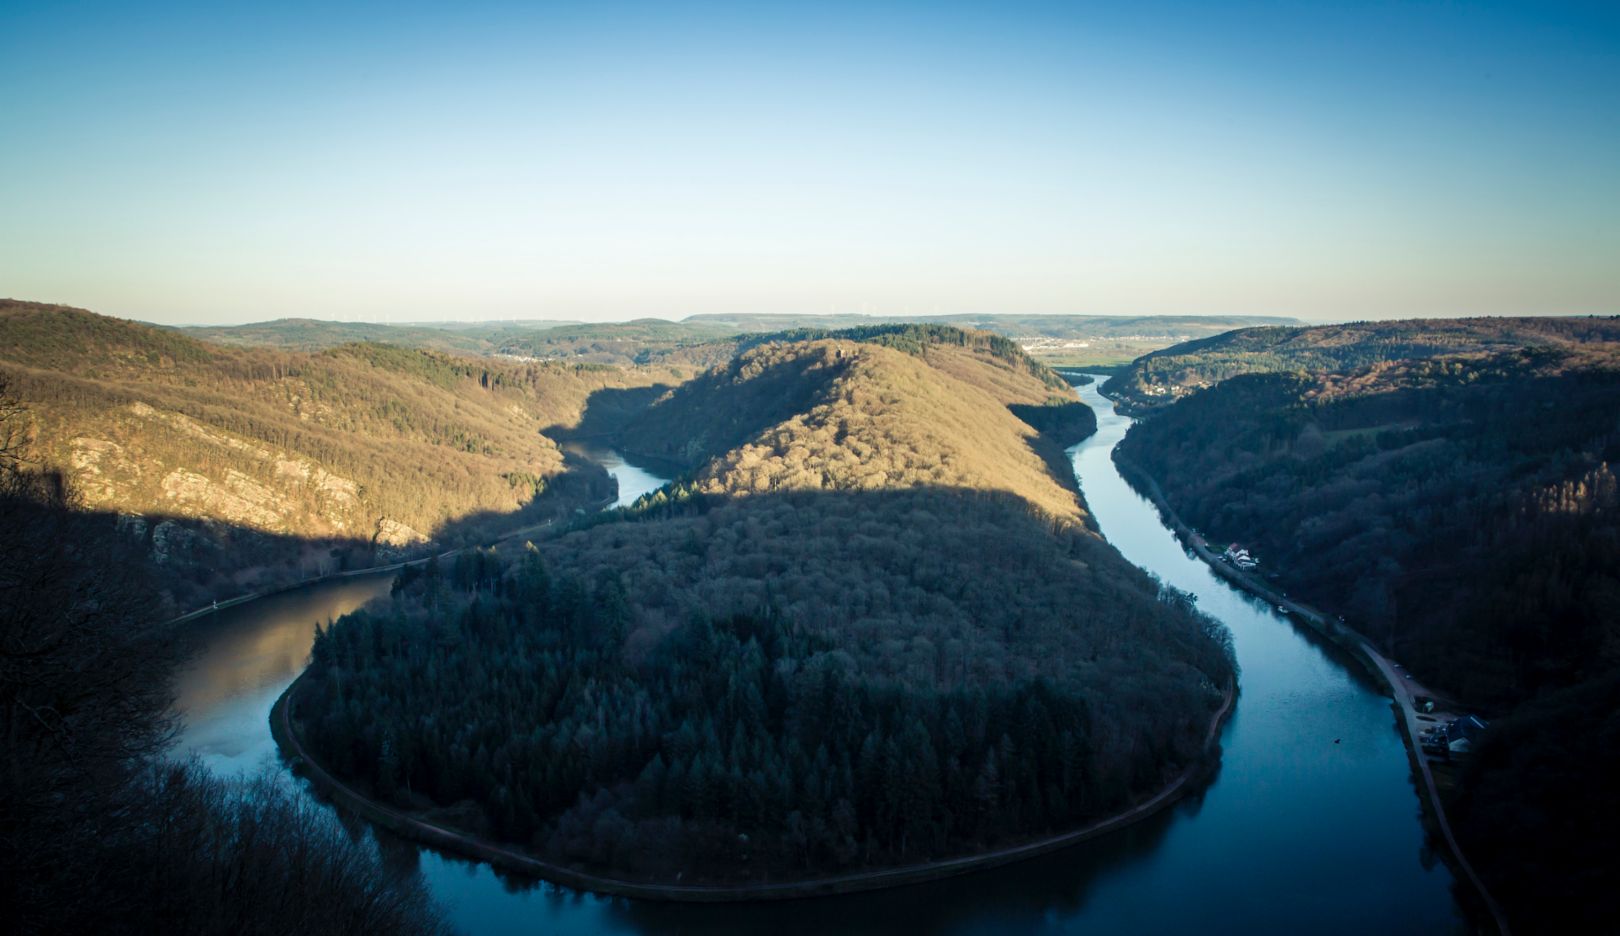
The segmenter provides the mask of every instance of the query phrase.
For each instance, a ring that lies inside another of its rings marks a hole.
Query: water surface
[[[586,443],[569,443],[566,447],[568,451],[577,453],[601,466],[615,479],[618,485],[618,497],[608,509],[630,506],[643,495],[651,493],[666,484],[669,479],[660,477],[641,467],[630,464],[616,451]]]

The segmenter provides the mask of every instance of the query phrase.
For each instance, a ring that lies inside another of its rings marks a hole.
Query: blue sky
[[[172,5],[0,2],[0,293],[166,323],[235,322],[296,315],[359,320],[678,317],[699,312],[1277,314],[1324,320],[1419,315],[1620,313],[1620,4],[1460,3],[814,4],[349,5]]]

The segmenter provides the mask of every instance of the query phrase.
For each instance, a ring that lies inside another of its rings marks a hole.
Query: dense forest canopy
[[[1127,562],[1086,526],[1080,501],[1038,449],[1052,445],[1008,407],[1043,407],[1054,391],[1024,360],[1002,358],[989,340],[941,334],[911,350],[838,338],[766,343],[675,391],[624,432],[624,443],[680,446],[683,428],[700,443],[667,451],[695,467],[680,491],[521,551],[473,553],[402,579],[390,605],[349,616],[321,635],[295,714],[322,762],[383,798],[576,867],[667,882],[779,879],[926,860],[1059,832],[1118,810],[1201,760],[1209,723],[1234,675],[1225,632]],[[1074,433],[1074,417],[1052,420],[1057,431]]]
[[[1471,353],[1488,353],[1530,348],[1571,348],[1587,343],[1620,341],[1620,318],[1488,318],[1368,322],[1321,326],[1248,328],[1180,344],[1142,356],[1106,383],[1104,389],[1126,413],[1143,414],[1232,377],[1250,373],[1319,373],[1351,371],[1383,363]]]
[[[1613,851],[1595,854],[1618,830],[1609,796],[1620,780],[1620,764],[1611,755],[1617,724],[1613,701],[1620,660],[1620,344],[1594,341],[1617,326],[1583,319],[1532,331],[1582,343],[1475,354],[1383,363],[1344,373],[1234,376],[1133,426],[1117,456],[1158,481],[1171,506],[1212,542],[1242,542],[1289,591],[1338,614],[1429,683],[1493,714],[1502,713],[1464,773],[1451,815],[1466,848],[1501,900],[1521,919],[1615,919]]]
[[[234,583],[235,591],[252,583],[256,563],[306,563],[307,556],[274,554],[272,538],[299,537],[320,557],[333,545],[402,550],[447,536],[475,518],[532,520],[544,506],[520,514],[575,467],[545,431],[576,425],[591,395],[605,388],[649,387],[671,376],[659,370],[477,359],[381,344],[350,344],[311,353],[210,345],[183,334],[67,308],[10,302],[0,305],[0,369],[27,406],[34,457],[67,473],[85,505],[140,519],[125,532],[139,533],[162,558],[198,554],[196,563],[250,576]],[[610,487],[606,476],[577,465],[582,480],[563,483],[560,510],[602,496]],[[265,534],[256,550],[239,534],[225,550],[221,536],[228,532]]]

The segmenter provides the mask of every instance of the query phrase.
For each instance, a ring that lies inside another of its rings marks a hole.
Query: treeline
[[[1620,318],[1537,318],[1488,318],[1365,322],[1323,326],[1247,328],[1188,342],[1144,355],[1106,382],[1103,389],[1126,412],[1142,414],[1167,405],[1191,393],[1245,373],[1318,373],[1359,371],[1387,363],[1456,355],[1504,353],[1526,348],[1570,349],[1586,344],[1620,341]]]
[[[1606,883],[1620,868],[1601,844],[1615,828],[1606,793],[1620,783],[1620,763],[1609,753],[1615,682],[1620,670],[1620,346],[1595,344],[1569,349],[1529,349],[1487,356],[1409,361],[1339,375],[1245,375],[1188,398],[1132,428],[1118,454],[1159,481],[1172,506],[1213,543],[1240,542],[1252,550],[1283,588],[1339,614],[1433,686],[1503,718],[1495,722],[1462,776],[1451,817],[1466,850],[1515,918],[1534,931],[1538,920],[1613,920],[1617,907]]]
[[[671,583],[649,580],[644,568],[580,553],[581,538],[605,545],[635,538],[711,568],[747,562],[754,548],[716,546],[696,535],[691,519],[594,528],[548,549],[506,560],[483,552],[401,577],[392,608],[351,615],[317,636],[309,686],[296,710],[322,763],[401,807],[433,810],[558,862],[657,880],[749,880],[927,860],[1070,828],[1124,807],[1201,756],[1204,731],[1232,669],[1219,630],[1173,600],[1159,601],[1138,577],[1120,607],[1041,605],[1068,620],[1046,621],[1027,597],[1001,632],[975,636],[1002,648],[985,667],[968,633],[937,625],[924,634],[876,628],[896,611],[871,605],[868,617],[801,613],[803,578],[760,566],[755,586],[721,601],[724,571],[674,597],[684,614],[654,603]],[[951,602],[949,589],[923,581],[898,601],[927,616],[927,603]],[[1001,601],[1016,600],[1012,587],[994,583],[1000,567],[983,570],[980,587]],[[700,518],[725,528],[747,525],[732,506]],[[926,556],[902,546],[889,574]],[[795,511],[817,524],[823,513],[806,500]],[[889,588],[880,566],[866,592]],[[837,561],[815,546],[809,565]],[[987,508],[964,503],[970,517]]]
[[[334,818],[272,778],[235,783],[215,779],[197,767],[163,760],[173,725],[168,709],[171,679],[185,642],[159,623],[145,578],[152,571],[147,554],[130,550],[108,517],[76,510],[72,491],[60,475],[31,471],[19,447],[21,410],[0,383],[0,716],[4,769],[0,771],[0,906],[13,933],[287,933],[438,932],[444,929],[418,884],[392,879],[369,846],[350,837]]]

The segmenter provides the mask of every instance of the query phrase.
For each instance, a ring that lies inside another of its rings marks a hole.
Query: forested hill
[[[696,483],[524,551],[471,554],[403,578],[391,605],[346,617],[319,639],[295,715],[320,761],[384,800],[574,867],[664,883],[779,881],[938,859],[1061,832],[1130,806],[1205,758],[1204,739],[1233,674],[1225,632],[1146,576],[1081,524],[1081,506],[1034,447],[1042,440],[1008,408],[1058,397],[1022,360],[999,359],[987,342],[949,339],[911,349],[831,338],[761,345],[670,396],[627,436],[670,446],[697,468]],[[683,429],[700,438],[690,451],[678,447]]]
[[[619,440],[623,449],[676,461],[694,470],[698,491],[733,494],[794,490],[860,491],[925,485],[1013,493],[1054,517],[1078,520],[1079,506],[1061,449],[1095,431],[1095,416],[1056,374],[1030,359],[1005,338],[940,326],[892,326],[830,333],[813,332],[759,339],[732,361],[674,389],[628,424]]]
[[[1157,478],[1171,505],[1213,543],[1244,543],[1291,594],[1340,614],[1429,684],[1501,718],[1495,722],[1463,780],[1452,815],[1469,855],[1519,921],[1586,920],[1575,931],[1615,918],[1613,838],[1620,830],[1610,798],[1620,779],[1613,739],[1620,735],[1620,488],[1620,344],[1589,344],[1384,364],[1347,374],[1239,376],[1188,398],[1133,427],[1118,449],[1121,459]],[[1589,337],[1614,323],[1552,323],[1547,335]]]
[[[1276,327],[1246,328],[1181,344],[1139,357],[1125,371],[1110,378],[1102,389],[1126,411],[1138,416],[1162,408],[1195,391],[1246,373],[1321,373],[1363,369],[1379,363],[1472,353],[1492,353],[1525,348],[1562,348],[1620,340],[1620,318],[1486,318],[1389,321],[1295,328]]]
[[[234,592],[254,583],[254,566],[297,564],[305,574],[332,565],[331,546],[398,549],[420,544],[478,516],[511,516],[556,483],[564,470],[564,454],[540,430],[575,423],[591,393],[605,387],[646,386],[666,377],[654,370],[499,362],[375,344],[352,344],[313,353],[211,345],[177,332],[63,307],[9,301],[0,305],[0,374],[28,412],[32,460],[66,473],[83,506],[143,519],[125,525],[165,561],[236,578]],[[294,540],[309,541],[308,555],[288,553]],[[593,492],[582,489],[571,499],[585,504]],[[606,493],[606,477],[599,477],[595,497]]]

